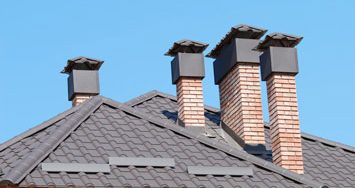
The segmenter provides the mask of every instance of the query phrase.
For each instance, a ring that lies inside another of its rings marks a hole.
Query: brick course
[[[204,105],[203,99],[202,82],[202,78],[196,78],[182,77],[177,81],[176,86],[177,94],[178,112],[178,116],[181,121],[184,122],[185,126],[205,126]]]
[[[262,110],[261,91],[260,86],[259,64],[244,64],[238,63],[222,80],[219,85],[221,116],[221,120],[227,125],[248,144],[265,144],[264,125],[263,123]]]
[[[267,88],[269,108],[269,114],[271,134],[273,158],[273,162],[278,165],[285,168],[300,174],[304,174],[301,139],[299,123],[299,119],[297,99],[295,77],[292,75],[288,75],[272,74],[267,80]]]

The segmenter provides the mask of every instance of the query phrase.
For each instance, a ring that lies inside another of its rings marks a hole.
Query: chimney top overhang
[[[68,74],[72,73],[73,70],[99,70],[104,61],[96,59],[85,57],[80,56],[75,58],[67,60],[67,64],[61,72],[61,73]]]
[[[175,42],[165,55],[175,57],[171,62],[172,84],[176,84],[178,80],[182,77],[186,77],[199,78],[203,79],[205,75],[203,52],[208,46],[208,44],[196,41],[186,39]]]
[[[261,77],[263,81],[266,81],[272,74],[276,73],[280,74],[297,75],[299,71],[297,53],[297,48],[293,48],[300,43],[303,37],[280,33],[273,33],[266,36],[265,40],[258,44],[256,50],[264,52],[260,55],[261,73]]]
[[[170,56],[175,56],[179,53],[202,53],[208,46],[208,44],[196,41],[185,39],[181,40],[176,42],[174,42],[173,46],[163,55]]]
[[[231,28],[230,32],[228,32],[222,40],[217,44],[215,48],[210,51],[206,56],[206,57],[215,58],[215,59],[219,56],[221,52],[224,47],[225,46],[231,43],[235,38],[246,39],[259,39],[268,31],[265,29],[256,27],[248,25],[242,24],[235,26]]]
[[[261,42],[258,45],[255,49],[261,51],[263,51],[272,46],[275,47],[288,47],[292,48],[296,46],[300,43],[303,38],[303,37],[288,34],[280,33],[273,33],[266,35],[265,39]]]

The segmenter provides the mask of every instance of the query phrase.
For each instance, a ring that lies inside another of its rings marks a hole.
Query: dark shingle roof
[[[28,186],[32,185],[39,186],[125,186],[140,187],[144,186],[157,187],[165,186],[170,187],[203,187],[233,187],[237,185],[243,187],[309,187],[320,187],[319,183],[285,170],[279,167],[217,141],[212,140],[203,135],[194,135],[168,120],[163,120],[130,107],[101,97],[94,97],[83,104],[73,113],[56,123],[26,137],[22,141],[53,127],[54,131],[45,133],[46,140],[37,140],[38,145],[23,157],[18,164],[13,166],[0,177],[2,181],[8,180],[21,186]],[[63,172],[55,173],[42,171],[40,167],[41,162],[48,163],[95,163],[100,164],[107,163],[108,157],[174,157],[177,166],[160,168],[150,167],[139,168],[130,166],[126,167],[111,166],[111,173],[69,173]],[[255,174],[251,177],[245,176],[236,177],[228,176],[198,176],[187,173],[187,166],[222,166],[252,167]],[[3,157],[7,155],[4,151],[15,147],[18,141],[5,147],[0,152]],[[26,142],[22,145],[31,145],[35,144]]]
[[[154,91],[139,98],[125,104],[121,104],[99,96],[89,100],[81,105],[26,133],[0,146],[0,160],[5,159],[8,167],[0,166],[4,173],[0,178],[0,183],[9,180],[22,186],[36,185],[41,186],[103,186],[107,187],[124,186],[141,187],[145,185],[152,187],[197,187],[201,186],[208,187],[237,187],[320,187],[324,183],[331,185],[343,185],[340,187],[350,187],[355,180],[353,175],[349,174],[349,170],[354,164],[353,158],[354,153],[344,150],[347,160],[341,158],[344,153],[337,153],[338,148],[332,153],[340,159],[342,163],[349,165],[338,176],[334,175],[331,179],[323,180],[334,172],[335,167],[340,168],[336,161],[327,172],[321,175],[314,174],[298,175],[247,153],[235,147],[231,147],[229,142],[225,141],[223,135],[215,138],[206,137],[206,135],[194,135],[175,123],[176,102],[174,97]],[[70,173],[64,172],[54,173],[43,172],[40,167],[40,163],[88,163],[103,164],[108,163],[108,157],[156,157],[175,158],[176,167],[127,167],[111,166],[111,173]],[[251,167],[254,172],[254,176],[198,176],[187,173],[187,166],[217,166]],[[206,107],[209,130],[213,133],[220,134],[218,109]],[[321,165],[314,162],[306,162],[306,170],[315,168],[311,165]],[[327,146],[322,142],[320,148],[324,150]],[[318,150],[312,149],[316,159]],[[13,160],[12,156],[20,156],[20,152],[22,157]],[[347,178],[340,184],[336,181]],[[27,151],[21,153],[22,149]]]
[[[355,148],[347,145],[328,140],[305,133],[302,133],[302,139],[305,167],[305,175],[325,184],[331,187],[352,187],[355,183]],[[131,105],[135,108],[148,113],[158,114],[160,112],[164,109],[174,109],[176,104],[176,97],[156,91],[152,91],[135,99],[128,102],[127,104]],[[265,125],[266,144],[266,148],[271,148],[271,145],[269,133],[269,127]],[[219,125],[219,121],[215,121],[216,124],[212,126],[216,132],[220,129]],[[260,155],[266,160],[271,161],[271,155]],[[210,113],[211,116],[215,116],[214,119],[219,119],[219,113]],[[156,117],[166,119],[166,117],[157,115]],[[176,121],[176,119],[168,118],[172,121]],[[218,112],[218,108],[214,111]]]

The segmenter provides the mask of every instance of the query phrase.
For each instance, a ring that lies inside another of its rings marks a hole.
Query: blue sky
[[[98,1],[83,0],[69,1],[0,1],[0,63],[1,67],[0,82],[0,143],[5,141],[71,107],[71,103],[67,101],[67,76],[59,73],[65,65],[68,59],[78,56],[86,56],[105,60],[100,72],[101,95],[123,102],[154,89],[175,95],[175,87],[171,84],[170,65],[171,58],[163,55],[171,46],[173,42],[185,38],[204,42],[210,44],[206,52],[210,51],[229,30],[231,26],[243,23],[263,27],[272,32],[283,32],[303,36],[304,39],[298,47],[300,72],[297,76],[297,89],[299,100],[301,127],[303,131],[322,137],[354,146],[355,120],[355,64],[354,60],[355,28],[354,22],[355,14],[355,1],[318,1],[314,0],[294,1],[190,1],[186,0],[174,1],[118,1],[114,0]],[[213,82],[212,60],[207,58],[205,62],[206,68],[206,76],[204,80],[204,93],[206,104],[219,107],[218,88]],[[265,83],[262,82],[265,120],[267,118]]]

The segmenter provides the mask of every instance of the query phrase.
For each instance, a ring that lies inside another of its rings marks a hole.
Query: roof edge
[[[324,185],[320,183],[310,179],[302,175],[300,175],[278,166],[272,163],[256,157],[243,151],[239,151],[227,145],[221,143],[215,140],[211,140],[201,135],[197,136],[187,131],[185,128],[177,126],[171,122],[167,120],[158,119],[151,115],[147,114],[128,106],[124,103],[119,103],[108,98],[103,98],[103,103],[131,114],[148,121],[151,123],[156,124],[163,127],[175,132],[186,136],[192,139],[195,139],[204,144],[217,149],[241,159],[246,160],[258,166],[265,168],[297,182],[305,184],[314,187],[323,187]]]
[[[47,142],[43,142],[33,151],[26,156],[18,166],[9,171],[9,173],[5,175],[2,179],[12,182],[16,184],[20,183],[28,174],[32,170],[43,160],[73,131],[102,104],[103,101],[101,96],[96,96],[77,106],[79,107],[75,114],[67,120],[67,122],[58,128],[47,140]],[[27,160],[24,162],[25,158]]]
[[[77,107],[73,107],[61,113],[60,113],[46,121],[45,121],[38,125],[25,131],[19,135],[16,136],[7,141],[3,142],[5,143],[0,144],[0,151],[1,151],[14,144],[19,141],[32,135],[48,127],[61,120],[67,116],[77,111],[79,107],[80,106],[75,106]]]

